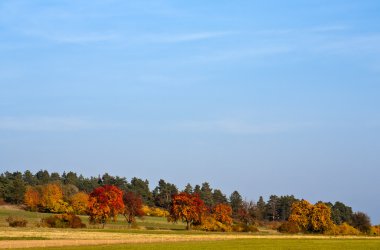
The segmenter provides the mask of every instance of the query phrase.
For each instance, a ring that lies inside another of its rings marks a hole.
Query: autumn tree
[[[57,213],[60,212],[64,212],[65,208],[65,204],[63,200],[63,193],[62,189],[60,185],[56,183],[50,183],[42,186],[40,204],[43,210],[49,212]]]
[[[136,194],[132,192],[126,192],[128,193],[124,193],[123,198],[124,203],[125,207],[124,206],[123,214],[127,221],[129,225],[130,225],[136,221],[136,217],[141,217],[144,215],[142,199],[141,196]]]
[[[237,212],[237,219],[243,224],[248,226],[254,223],[254,206],[253,202],[251,202],[243,201],[240,207]]]
[[[322,233],[327,231],[331,229],[333,225],[333,223],[331,219],[331,211],[330,207],[325,204],[321,202],[320,202],[312,206],[309,216],[310,221],[309,230],[313,232]]]
[[[86,213],[89,197],[89,195],[83,192],[78,192],[70,197],[70,205],[72,206],[74,213],[79,214],[84,214]]]
[[[114,186],[110,185],[107,185],[96,188],[93,191],[89,196],[89,200],[88,204],[87,213],[90,217],[90,223],[99,223],[103,224],[103,229],[106,222],[111,218],[115,221],[118,214],[123,212],[124,207],[123,198],[123,194],[121,190]]]
[[[203,201],[202,201],[197,193],[193,194],[190,194],[183,192],[172,196],[172,200],[170,208],[170,214],[168,218],[168,221],[176,222],[180,220],[186,223],[186,229],[189,230],[194,223],[201,223],[202,215],[205,210],[205,206]]]
[[[24,197],[24,201],[26,206],[32,211],[37,211],[37,208],[40,203],[40,197],[39,193],[36,188],[35,188],[31,186],[27,186]]]
[[[309,202],[305,200],[301,200],[301,201],[293,203],[291,210],[291,213],[289,217],[288,221],[293,223],[297,225],[301,231],[307,231],[309,227],[309,222],[310,222],[309,218],[313,205],[309,203]]]
[[[216,205],[215,205],[212,210],[212,213],[215,219],[219,222],[226,225],[231,225],[232,223],[232,209],[230,205],[221,203]]]

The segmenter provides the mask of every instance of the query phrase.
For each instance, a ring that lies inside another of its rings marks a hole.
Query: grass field
[[[35,227],[41,218],[50,215],[25,211],[9,206],[2,206],[0,210],[0,248],[57,249],[70,249],[83,250],[92,249],[96,250],[105,249],[113,250],[126,249],[215,249],[221,250],[226,249],[347,249],[380,249],[380,238],[366,237],[331,237],[319,235],[283,235],[271,230],[263,230],[258,233],[214,233],[199,231],[186,231],[183,223],[176,224],[168,223],[165,218],[147,217],[138,221],[139,229],[130,229],[121,217],[118,222],[109,223],[103,230],[98,226],[89,226],[84,229],[56,229]],[[27,228],[9,228],[5,220],[10,215],[23,217],[29,221]],[[83,216],[82,220],[87,223],[87,217]]]
[[[89,250],[118,250],[127,249],[146,250],[155,249],[159,250],[170,249],[188,250],[195,249],[216,249],[220,250],[235,249],[308,249],[317,249],[321,250],[326,249],[343,249],[347,250],[354,249],[380,249],[380,240],[365,240],[343,239],[318,239],[314,240],[310,239],[245,239],[243,240],[209,241],[201,242],[186,242],[152,243],[129,244],[113,245],[87,246],[56,248],[31,248],[34,249],[46,249]]]

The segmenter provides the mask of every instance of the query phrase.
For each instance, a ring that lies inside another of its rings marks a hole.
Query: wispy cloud
[[[119,123],[111,122],[101,122],[88,119],[81,118],[75,117],[0,117],[0,130],[30,131],[68,131],[77,130],[100,129],[105,129],[122,127],[123,125]]]
[[[181,122],[176,124],[175,128],[181,130],[201,132],[211,132],[233,134],[251,135],[260,134],[266,134],[281,133],[295,130],[303,128],[307,128],[315,126],[313,123],[303,122],[305,123],[276,123],[256,124],[243,121],[235,120],[217,120],[213,121],[191,121]]]
[[[154,34],[142,36],[140,39],[145,40],[150,42],[165,43],[173,43],[188,42],[205,40],[215,38],[223,37],[231,35],[236,34],[236,32],[226,31],[219,31],[215,32],[211,31],[212,32],[197,32],[191,33],[169,34]]]
[[[31,36],[37,37],[55,42],[59,43],[76,44],[84,44],[100,42],[107,42],[114,41],[120,38],[116,33],[79,33],[73,34],[53,32],[37,31],[28,31],[24,34]]]

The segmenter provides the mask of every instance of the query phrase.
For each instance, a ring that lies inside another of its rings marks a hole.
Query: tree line
[[[175,201],[179,200],[189,202],[201,202],[197,209],[209,212],[195,214],[208,214],[207,219],[203,219],[203,227],[206,220],[224,224],[228,219],[220,219],[227,214],[231,214],[231,219],[247,227],[256,225],[260,222],[292,222],[292,224],[284,224],[282,231],[292,231],[296,227],[300,231],[310,231],[321,232],[321,230],[311,230],[312,226],[300,222],[294,214],[297,209],[297,204],[304,202],[291,195],[280,196],[271,195],[266,202],[261,195],[256,202],[244,200],[238,191],[232,192],[228,197],[219,189],[213,189],[208,182],[193,186],[189,183],[180,191],[176,185],[161,179],[152,191],[149,187],[149,181],[134,177],[129,182],[125,177],[113,176],[106,173],[101,176],[88,178],[73,172],[64,172],[60,174],[56,172],[50,173],[46,170],[41,170],[34,174],[28,170],[23,173],[19,172],[7,172],[0,174],[0,201],[16,204],[28,204],[29,209],[37,211],[59,213],[73,212],[79,214],[89,213],[89,197],[97,197],[93,194],[105,187],[114,187],[120,190],[120,212],[132,222],[135,214],[131,215],[123,208],[136,209],[136,215],[143,214],[140,210],[132,206],[136,203],[144,204],[149,207],[156,207],[168,211],[173,215],[175,208]],[[330,225],[352,225],[367,233],[371,225],[369,218],[364,212],[354,213],[352,208],[339,201],[334,203],[328,202],[319,202],[315,205],[318,212],[317,217],[324,217],[323,213],[328,210],[329,219],[326,223]],[[182,219],[188,226],[200,224],[200,218],[191,220],[182,216],[177,215],[168,217],[173,221]],[[310,217],[312,209],[304,209],[304,216]],[[104,222],[107,218],[96,216],[92,220]],[[230,212],[228,208],[221,206],[221,203],[231,208]],[[117,202],[112,206],[117,208]],[[323,208],[319,204],[323,204]]]

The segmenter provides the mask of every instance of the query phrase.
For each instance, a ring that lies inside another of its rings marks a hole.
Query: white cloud
[[[113,33],[79,33],[75,34],[51,32],[41,31],[28,31],[24,33],[27,35],[33,36],[52,41],[59,43],[80,44],[84,44],[100,42],[108,42],[118,40],[119,36]]]
[[[87,119],[75,117],[0,117],[0,130],[32,131],[63,131],[95,129],[104,129],[121,127],[122,124],[111,122],[103,122],[95,121]]]
[[[184,130],[200,132],[212,132],[234,134],[252,135],[257,134],[269,134],[286,132],[303,128],[311,127],[315,126],[311,123],[303,122],[305,123],[277,123],[255,124],[237,120],[217,120],[213,121],[190,121],[178,123],[175,127],[180,130]]]
[[[223,31],[221,32],[197,32],[193,33],[173,34],[157,34],[149,35],[145,36],[145,39],[151,42],[164,43],[176,43],[185,42],[198,41],[210,39],[215,38],[222,37],[234,34],[236,34],[236,32]]]

